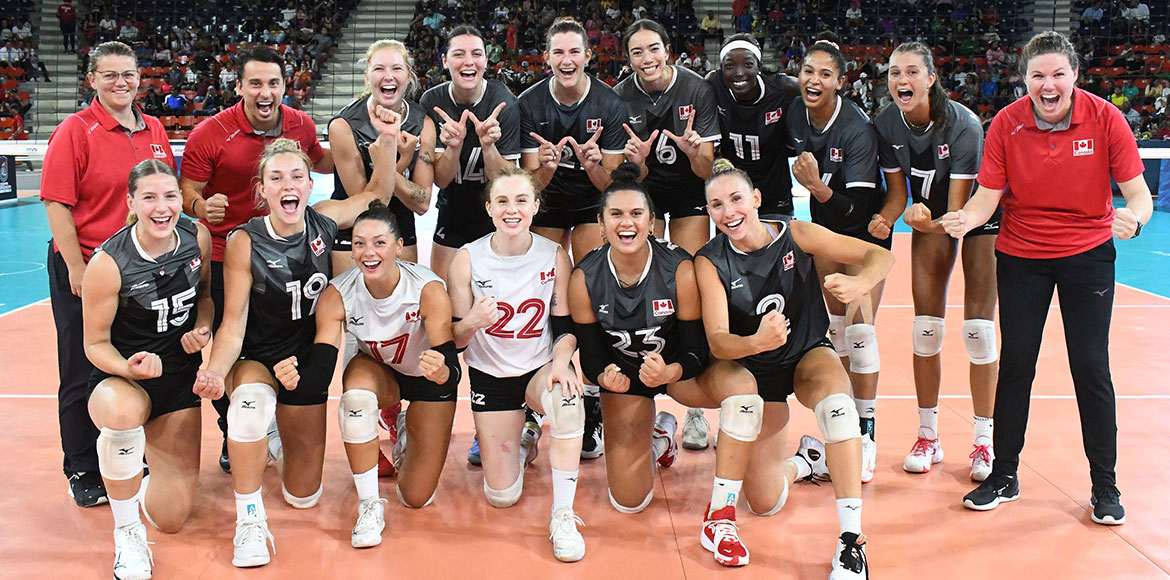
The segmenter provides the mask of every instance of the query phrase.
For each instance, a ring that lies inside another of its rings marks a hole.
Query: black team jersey
[[[800,101],[798,81],[788,75],[759,73],[756,78],[761,90],[760,97],[753,103],[739,102],[725,84],[720,70],[714,70],[705,78],[713,88],[717,103],[717,111],[721,136],[720,156],[729,160],[738,168],[748,173],[756,188],[760,189],[762,196],[761,213],[792,215],[794,210],[792,200],[792,180],[787,161],[789,138],[786,117],[790,112],[793,103]]]
[[[193,364],[198,367],[202,359],[200,353],[186,354],[180,342],[182,336],[193,329],[197,315],[197,305],[202,256],[194,223],[181,217],[176,224],[177,243],[175,249],[157,258],[150,258],[138,243],[134,225],[126,226],[103,243],[96,251],[108,254],[118,266],[121,279],[117,310],[110,329],[110,342],[127,359],[138,352],[150,352],[160,356],[164,372],[171,373]]]
[[[810,198],[810,211],[813,222],[824,226],[837,233],[847,235],[889,247],[889,239],[880,242],[868,235],[867,229],[873,215],[879,212],[884,201],[884,190],[878,168],[876,133],[864,112],[852,101],[838,96],[836,110],[822,131],[813,130],[803,101],[794,102],[787,120],[793,154],[798,155],[806,151],[811,152],[818,162],[823,181],[833,192],[833,196],[845,196],[849,202],[844,212],[834,210],[814,198]]]
[[[761,216],[766,224],[779,230],[768,246],[746,254],[733,247],[726,234],[720,233],[700,250],[698,255],[706,258],[715,266],[727,296],[730,333],[740,336],[749,336],[757,332],[761,319],[768,311],[777,310],[789,321],[789,332],[786,343],[777,349],[745,357],[738,361],[754,373],[765,373],[783,366],[796,364],[809,349],[825,339],[828,327],[827,311],[822,295],[813,257],[803,252],[793,240],[788,227],[790,219],[786,216]]]
[[[671,64],[674,78],[662,93],[649,94],[638,84],[637,75],[632,75],[618,84],[615,89],[627,106],[629,127],[644,141],[656,130],[669,130],[677,136],[684,135],[689,117],[695,117],[692,127],[705,142],[719,139],[719,128],[716,116],[716,103],[713,89],[697,73]],[[651,193],[657,195],[668,192],[702,193],[704,182],[691,171],[690,161],[664,133],[660,132],[645,162],[649,172],[643,183]]]
[[[597,143],[604,154],[622,154],[628,137],[622,127],[627,121],[626,105],[613,89],[591,75],[585,75],[584,81],[587,85],[585,95],[574,105],[563,105],[552,94],[552,76],[540,81],[523,92],[518,99],[520,107],[520,136],[522,153],[536,153],[540,144],[529,134],[534,132],[550,142],[556,143],[567,136],[572,136],[580,145],[592,138],[599,128],[604,128]],[[566,143],[561,153],[561,161],[544,192],[546,198],[585,197],[595,200],[600,194],[583,169],[571,145]]]
[[[651,250],[646,271],[638,283],[630,287],[624,287],[619,284],[609,258],[610,245],[606,244],[592,251],[583,258],[576,268],[583,271],[595,317],[612,342],[605,346],[609,361],[617,365],[633,385],[644,387],[638,377],[644,354],[657,353],[669,364],[675,362],[680,342],[676,313],[677,301],[675,274],[680,263],[692,258],[685,250],[664,240],[652,238],[649,243]]]
[[[948,100],[945,126],[940,129],[933,121],[922,131],[911,129],[898,106],[890,105],[875,116],[874,123],[879,144],[879,163],[883,172],[889,173],[900,170],[909,179],[909,189],[913,203],[924,203],[930,210],[932,219],[938,219],[948,211],[948,199],[951,178],[975,180],[982,157],[983,133],[979,120],[971,111],[959,103]]]
[[[272,231],[268,216],[256,217],[240,226],[251,238],[251,264],[252,282],[246,331],[241,352],[242,357],[258,361],[277,362],[293,355],[302,355],[312,345],[316,331],[314,314],[320,295],[328,285],[331,277],[331,250],[338,227],[333,220],[308,207],[305,211],[305,230],[288,238],[277,237]]]

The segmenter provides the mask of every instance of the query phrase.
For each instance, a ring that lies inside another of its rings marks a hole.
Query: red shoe
[[[749,564],[749,553],[738,537],[738,530],[735,520],[735,507],[731,505],[709,514],[705,520],[701,537],[701,543],[702,547],[713,553],[715,561],[725,566],[743,566]]]
[[[397,442],[398,436],[397,419],[402,410],[402,404],[399,402],[392,407],[380,409],[379,414],[378,425],[389,433],[389,439],[391,446]]]
[[[377,466],[378,470],[378,477],[381,478],[391,477],[395,475],[396,471],[395,467],[379,448],[379,453]]]
[[[668,468],[672,466],[678,454],[678,446],[676,438],[677,426],[677,420],[672,414],[663,411],[656,414],[652,435],[652,447],[656,461],[662,468]]]

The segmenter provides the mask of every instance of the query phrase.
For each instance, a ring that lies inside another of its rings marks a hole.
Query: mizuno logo
[[[734,280],[733,280],[731,284],[731,289],[739,289],[744,287],[745,286],[741,283],[742,278],[738,278]]]
[[[930,337],[934,336],[934,332],[935,331],[927,329],[929,330],[923,330],[922,332],[922,336],[926,337]]]
[[[797,138],[794,137],[793,140],[798,144],[803,143],[804,141],[804,140]]]
[[[855,511],[859,510],[862,507],[860,506],[856,506],[846,505],[845,507],[848,509]]]
[[[265,259],[268,268],[273,269],[278,269],[283,268],[283,262],[279,259]]]
[[[349,417],[354,418],[360,418],[363,416],[361,410],[357,409],[353,409],[355,410],[349,410],[348,415]]]
[[[642,116],[629,116],[628,121],[631,124],[641,123],[642,121]]]
[[[119,456],[123,456],[130,455],[134,450],[133,446],[129,448],[121,448],[117,451]]]
[[[891,146],[896,150],[899,150],[903,148],[905,146],[901,144],[895,144]]]
[[[831,418],[843,417],[844,409],[843,407],[841,408],[833,409],[831,412]]]
[[[853,344],[853,348],[863,348],[865,347],[865,343],[863,342],[854,342]]]
[[[598,307],[598,312],[602,314],[609,314],[608,309],[609,304],[600,304]]]
[[[256,409],[255,405],[256,401],[251,401],[243,400],[241,406],[244,409],[252,409],[252,410]]]
[[[364,325],[363,321],[364,317],[354,317],[350,316],[348,320],[348,326],[362,326]]]
[[[740,407],[740,411],[741,413],[750,414],[754,413],[754,407],[750,405],[741,405]]]
[[[570,407],[574,405],[575,397],[570,397],[568,398],[563,398],[562,401],[562,407]]]
[[[131,292],[132,291],[144,289],[149,287],[150,282],[140,282],[142,283],[135,284],[130,287]]]
[[[971,332],[967,334],[967,339],[977,340],[980,338],[978,333],[976,332]]]
[[[1093,291],[1093,293],[1103,297],[1109,290],[1107,289],[1102,289],[1104,290],[1097,291]]]
[[[491,280],[474,280],[475,284],[481,289],[485,289],[494,287]]]

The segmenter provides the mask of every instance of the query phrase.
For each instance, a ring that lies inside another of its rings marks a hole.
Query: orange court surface
[[[877,324],[883,357],[877,418],[878,468],[874,481],[863,487],[865,533],[871,578],[1074,579],[1170,578],[1170,505],[1161,486],[1170,480],[1170,439],[1159,426],[1170,416],[1170,362],[1164,342],[1170,322],[1170,299],[1118,284],[1111,337],[1113,379],[1118,397],[1119,449],[1117,472],[1128,524],[1110,528],[1090,522],[1090,486],[1057,303],[1050,310],[1034,389],[1028,438],[1020,468],[1021,499],[990,512],[972,512],[961,505],[962,496],[974,487],[968,476],[973,414],[967,384],[968,361],[961,341],[962,268],[953,275],[948,308],[939,425],[947,459],[928,474],[906,474],[901,467],[917,431],[910,341],[909,234],[902,234],[893,243],[898,261],[889,279]],[[323,496],[318,507],[301,512],[283,502],[276,468],[267,470],[263,489],[277,552],[269,566],[238,570],[231,565],[234,512],[231,481],[216,465],[221,439],[210,404],[203,404],[203,441],[198,507],[182,532],[168,536],[148,526],[155,561],[154,578],[469,578],[822,579],[828,576],[838,530],[831,485],[795,484],[783,511],[767,519],[751,515],[741,501],[738,519],[740,534],[753,555],[746,569],[723,569],[697,541],[714,474],[714,450],[682,451],[673,467],[658,471],[652,504],[639,515],[620,515],[608,503],[603,458],[583,462],[574,511],[585,521],[586,558],[575,565],[556,562],[547,537],[551,483],[545,454],[526,472],[524,497],[512,509],[492,509],[483,496],[481,471],[464,460],[474,432],[466,398],[460,401],[448,458],[434,504],[414,511],[395,501],[394,479],[381,479],[381,496],[388,499],[383,545],[357,551],[348,544],[358,502],[334,418],[340,386],[335,379],[332,391]],[[55,338],[47,299],[0,316],[0,415],[4,416],[5,471],[0,489],[0,578],[110,578],[113,558],[112,519],[107,505],[81,510],[66,494],[57,424]],[[803,433],[818,435],[814,416],[794,401],[788,447],[793,450]],[[657,404],[681,418],[686,409],[662,396]],[[719,413],[706,412],[714,428]]]

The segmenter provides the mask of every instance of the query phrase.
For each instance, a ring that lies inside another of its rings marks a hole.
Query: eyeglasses
[[[109,83],[113,83],[120,77],[128,83],[131,83],[137,81],[140,75],[139,71],[135,70],[118,73],[115,71],[93,71],[102,81]]]

